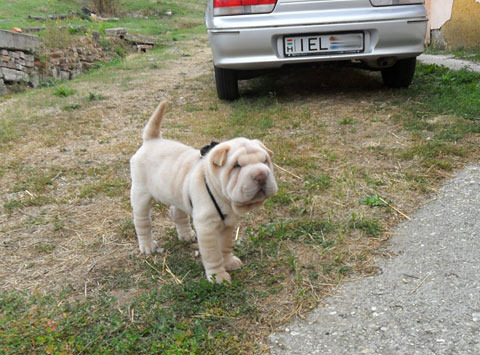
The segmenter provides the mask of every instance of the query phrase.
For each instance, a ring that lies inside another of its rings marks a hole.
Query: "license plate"
[[[363,33],[345,33],[341,34],[326,34],[294,36],[284,36],[284,48],[285,56],[291,57],[294,56],[298,56],[315,55],[327,53],[353,53],[363,52],[364,48],[364,38]]]

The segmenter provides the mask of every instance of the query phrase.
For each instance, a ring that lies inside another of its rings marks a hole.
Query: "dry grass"
[[[164,124],[163,135],[199,148],[213,140],[228,139],[237,135],[261,138],[275,153],[280,193],[259,212],[242,218],[239,235],[247,268],[235,275],[261,294],[255,301],[260,313],[256,320],[239,316],[236,325],[239,329],[256,329],[254,334],[246,337],[245,353],[275,327],[312,308],[346,279],[362,277],[376,272],[374,264],[378,249],[390,235],[391,226],[403,221],[432,195],[439,184],[470,160],[478,156],[478,136],[467,136],[461,145],[470,151],[469,156],[458,154],[448,156],[449,171],[434,165],[426,166],[419,157],[403,159],[401,155],[424,141],[415,134],[406,130],[398,116],[409,114],[389,104],[395,94],[381,88],[380,80],[373,74],[355,72],[349,80],[339,80],[345,73],[331,75],[328,71],[287,73],[243,83],[244,100],[231,104],[217,101],[211,77],[210,53],[203,36],[194,41],[181,44],[169,53],[172,59],[152,67],[150,55],[129,57],[122,66],[72,81],[68,86],[75,89],[75,94],[67,98],[55,98],[50,87],[0,101],[0,116],[15,127],[17,135],[0,147],[0,186],[4,207],[1,211],[0,286],[3,290],[35,291],[49,294],[70,285],[78,297],[107,291],[121,304],[126,304],[142,291],[139,285],[146,275],[141,265],[156,269],[159,284],[176,282],[165,267],[163,255],[146,258],[139,255],[131,221],[128,160],[140,144],[143,125],[161,98],[168,98],[171,103]],[[324,235],[334,243],[325,247],[308,232],[288,238],[269,249],[255,235],[269,235],[261,226],[294,230],[314,221],[328,222],[334,227]],[[156,208],[154,215],[154,231],[162,246],[167,244],[173,230],[164,208]],[[373,208],[358,202],[371,194],[379,194],[392,208]],[[266,276],[255,284],[246,281],[257,272],[248,268],[249,263],[262,265]],[[61,110],[64,104],[80,102],[80,108],[72,111]],[[90,92],[103,95],[105,100],[88,102]],[[182,255],[194,259],[195,251],[188,248]],[[377,227],[381,229],[381,236],[369,237]]]

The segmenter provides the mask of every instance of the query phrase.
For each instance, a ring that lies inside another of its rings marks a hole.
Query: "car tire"
[[[403,59],[397,61],[393,66],[382,70],[381,72],[383,81],[385,85],[391,88],[407,88],[411,83],[413,79],[415,71],[416,65],[416,57],[411,58]]]
[[[215,66],[214,69],[217,92],[219,99],[224,100],[235,100],[239,98],[238,82],[238,78],[237,73],[235,70],[219,68]]]

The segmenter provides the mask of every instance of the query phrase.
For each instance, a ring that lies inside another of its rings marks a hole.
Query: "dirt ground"
[[[133,255],[137,255],[137,244],[130,224],[128,160],[141,142],[141,129],[160,99],[168,99],[171,103],[170,111],[187,102],[194,103],[191,94],[191,80],[199,76],[211,74],[210,50],[204,41],[176,47],[171,54],[179,59],[169,61],[154,73],[137,71],[128,80],[128,90],[120,85],[109,85],[85,80],[74,84],[76,92],[83,93],[93,89],[105,96],[106,100],[97,102],[72,114],[67,114],[57,105],[41,105],[44,97],[19,112],[21,138],[3,148],[0,154],[7,170],[0,183],[2,204],[20,200],[25,207],[11,211],[0,209],[1,240],[0,251],[0,287],[7,290],[52,292],[69,284],[76,288],[88,290],[90,284],[97,287],[105,275],[128,267]],[[13,111],[25,104],[25,99],[13,97],[0,104],[0,112]],[[108,179],[115,191],[109,196],[94,193],[96,187],[103,189],[100,179]],[[155,218],[156,229],[168,223],[164,211],[159,210],[160,218]],[[92,187],[92,193],[83,189],[88,185]],[[93,122],[94,131],[87,127]],[[77,173],[83,175],[79,182]],[[196,137],[190,137],[191,144]]]

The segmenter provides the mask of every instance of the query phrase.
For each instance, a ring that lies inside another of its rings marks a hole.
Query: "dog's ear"
[[[226,144],[222,144],[217,147],[214,148],[209,155],[210,155],[211,162],[215,165],[220,167],[224,165],[226,161],[228,151],[229,151],[230,147]]]
[[[256,139],[254,141],[262,147],[269,155],[271,157],[273,156],[273,152],[264,145],[260,140]]]

